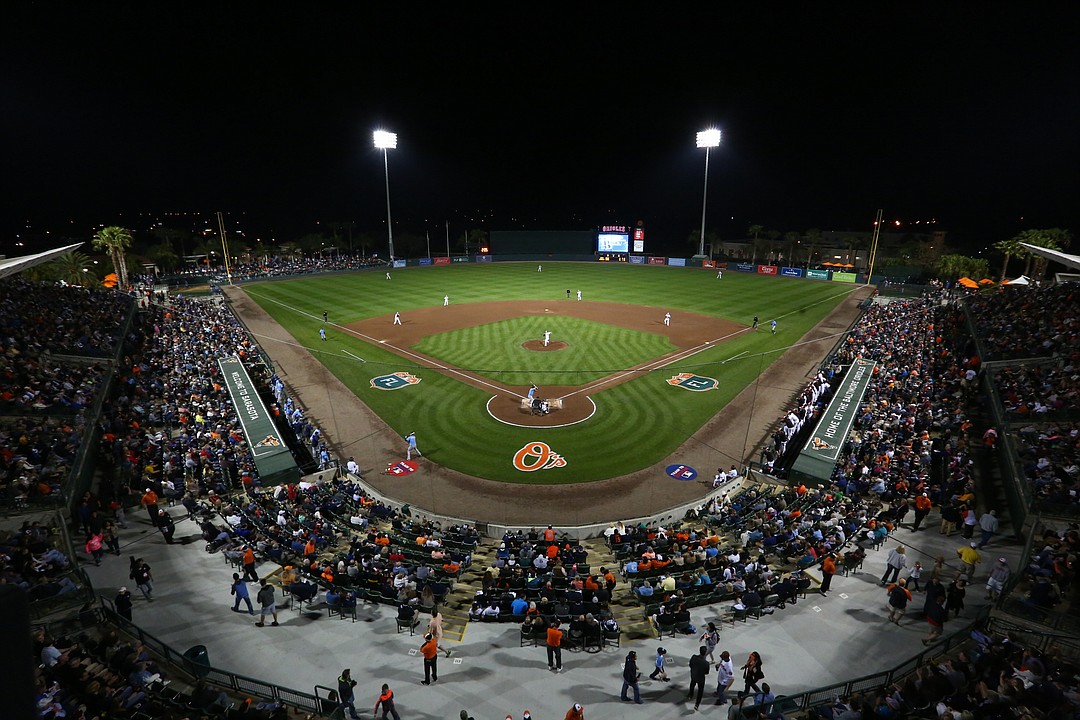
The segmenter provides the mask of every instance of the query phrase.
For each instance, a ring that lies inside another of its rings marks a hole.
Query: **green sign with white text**
[[[859,358],[852,364],[843,378],[827,408],[793,466],[791,474],[792,479],[803,481],[807,479],[828,481],[836,464],[856,418],[862,399],[873,376],[876,362]]]
[[[235,356],[218,360],[219,366],[251,451],[262,485],[272,485],[295,481],[300,477],[299,468],[291,452],[281,437],[272,419],[241,361]]]

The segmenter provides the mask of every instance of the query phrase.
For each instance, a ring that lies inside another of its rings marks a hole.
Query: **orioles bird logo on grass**
[[[518,471],[528,472],[556,468],[565,467],[568,461],[562,456],[553,452],[548,444],[541,442],[533,442],[526,445],[514,454],[513,461],[514,466]]]

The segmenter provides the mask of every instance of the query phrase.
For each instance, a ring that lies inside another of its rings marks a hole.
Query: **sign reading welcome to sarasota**
[[[292,480],[298,477],[298,467],[290,451],[281,438],[275,425],[241,361],[236,356],[219,359],[220,368],[262,481],[268,485]]]

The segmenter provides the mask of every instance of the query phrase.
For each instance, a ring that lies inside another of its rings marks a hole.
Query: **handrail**
[[[970,630],[989,616],[989,606],[983,606],[973,620],[966,624],[964,628],[946,637],[894,668],[838,683],[809,690],[798,694],[780,696],[770,705],[773,712],[788,713],[798,710],[805,710],[840,697],[850,696],[851,694],[886,688],[902,680],[921,666],[928,657],[936,657],[970,641]]]
[[[136,637],[141,643],[194,680],[201,679],[228,691],[269,701],[282,703],[321,717],[326,715],[321,700],[314,694],[280,686],[264,681],[206,665],[192,663],[191,659],[142,629],[137,625],[116,613],[113,602],[103,596],[98,596],[105,619],[123,631]],[[193,668],[198,667],[197,673]]]

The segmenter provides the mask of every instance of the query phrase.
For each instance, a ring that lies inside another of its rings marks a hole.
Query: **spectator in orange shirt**
[[[144,494],[141,499],[141,504],[147,511],[152,525],[157,527],[159,509],[158,504],[158,496],[151,487],[147,487]]]
[[[556,619],[547,630],[547,635],[546,644],[549,669],[558,672],[562,672],[561,645],[563,633],[559,628],[560,623]]]
[[[437,642],[431,633],[427,633],[424,638],[424,642],[420,649],[424,659],[425,680],[421,683],[428,686],[433,682],[437,681],[437,667],[438,649]]]

